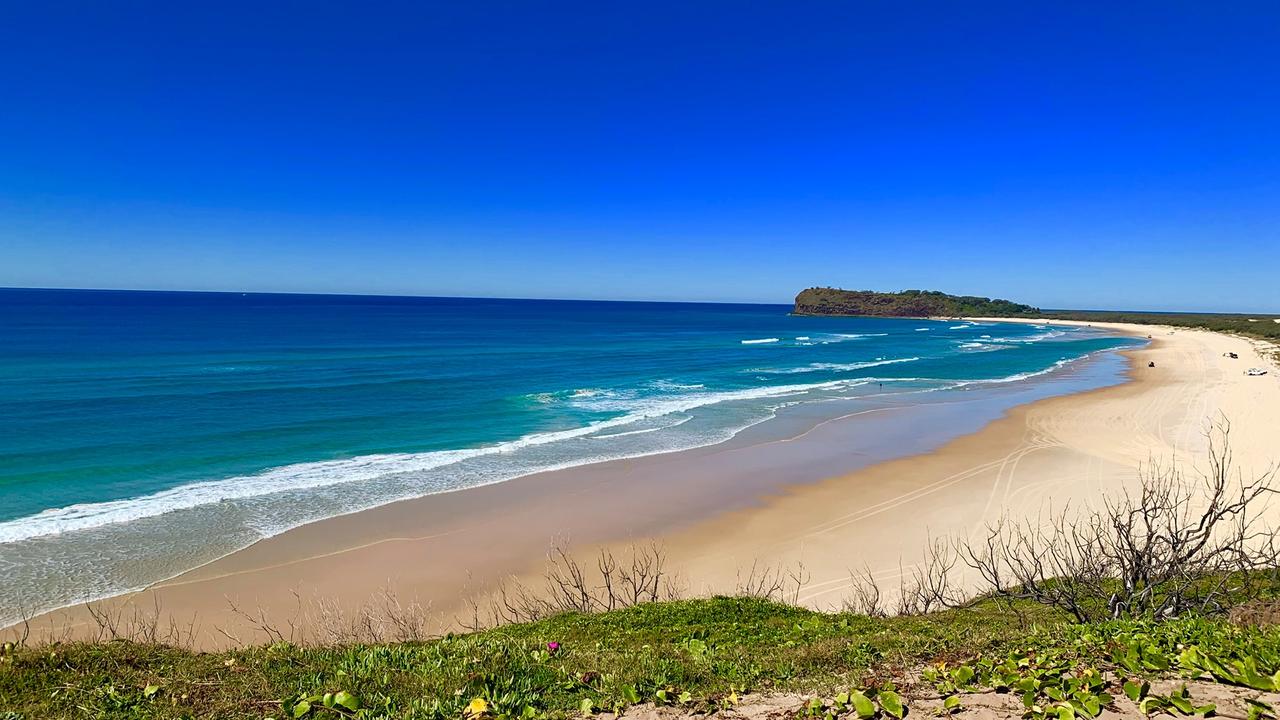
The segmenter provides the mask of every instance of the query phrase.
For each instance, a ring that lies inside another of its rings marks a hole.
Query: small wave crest
[[[1050,366],[1041,370],[1018,373],[998,378],[990,379],[968,380],[960,381],[945,389],[953,389],[972,385],[1001,384],[1021,381],[1049,374],[1089,355],[1085,355],[1077,357],[1060,359]]]
[[[746,339],[740,340],[740,343],[745,345],[777,343],[781,339],[777,338],[764,338],[760,339]]]
[[[680,391],[704,389],[706,384],[696,383],[681,383],[674,380],[666,379],[662,379],[649,382],[648,386],[661,391]]]
[[[633,430],[627,430],[619,432],[596,434],[587,436],[589,439],[596,440],[636,435],[645,434],[675,428],[693,420],[693,415],[687,415],[682,418],[677,419],[676,422],[649,428],[644,428]]]
[[[957,341],[957,349],[963,352],[991,352],[1012,349],[1012,345],[988,342],[966,341]]]
[[[917,361],[920,357],[910,357],[908,358],[886,359],[878,359],[874,361],[869,361],[849,363],[839,363],[817,362],[805,366],[789,368],[759,368],[743,370],[747,373],[768,374],[795,374],[827,371],[828,372],[848,372],[880,366]]]
[[[824,335],[822,340],[819,341],[823,344],[830,344],[876,337],[884,337],[888,335],[887,333],[829,333]]]
[[[1066,332],[1055,330],[1038,333],[1023,337],[1000,337],[990,338],[991,342],[1000,343],[1033,343],[1048,339],[1064,336]]]

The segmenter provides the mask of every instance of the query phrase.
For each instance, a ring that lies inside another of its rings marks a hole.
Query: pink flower
[[[548,642],[547,645],[548,652],[553,654],[557,652],[560,648],[560,643],[552,641],[554,642]]]

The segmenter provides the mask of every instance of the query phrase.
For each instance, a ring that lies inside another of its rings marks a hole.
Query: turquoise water
[[[770,418],[784,405],[876,394],[906,394],[1027,381],[1081,357],[1134,342],[1080,329],[893,319],[791,317],[788,306],[542,301],[232,294],[0,290],[0,568],[7,580],[0,592],[0,621],[13,619],[19,607],[45,609],[148,584],[306,522],[406,498],[510,479],[539,470],[708,445]]]

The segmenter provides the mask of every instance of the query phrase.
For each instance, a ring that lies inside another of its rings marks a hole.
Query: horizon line
[[[432,295],[344,292],[265,291],[257,290],[204,290],[141,288],[26,287],[19,286],[0,286],[0,291],[103,292],[165,293],[182,294],[290,296],[307,297],[337,297],[473,300],[497,300],[547,302],[682,304],[783,306],[793,304],[785,302],[763,302],[708,300],[652,300],[546,297],[484,296],[472,295]],[[1228,316],[1273,315],[1280,316],[1280,312],[1228,312],[1189,310],[1150,310],[1083,308],[1063,308],[1041,307],[1040,311],[1045,313],[1058,312],[1181,314]]]
[[[272,295],[314,297],[351,297],[437,299],[568,302],[633,303],[669,304],[763,305],[768,306],[775,305],[784,306],[794,304],[790,302],[763,302],[720,300],[657,300],[548,297],[412,294],[394,293],[357,292],[274,291],[254,290],[214,290],[135,288],[111,288],[0,286],[0,291],[120,292],[237,295]]]

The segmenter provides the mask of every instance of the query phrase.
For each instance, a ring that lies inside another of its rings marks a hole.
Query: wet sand
[[[1033,515],[1052,503],[1097,503],[1104,495],[1133,485],[1138,465],[1153,456],[1193,464],[1203,459],[1205,423],[1218,414],[1231,420],[1237,463],[1250,472],[1280,457],[1280,383],[1275,376],[1245,378],[1243,368],[1264,364],[1249,341],[1213,333],[1115,325],[1115,331],[1154,337],[1149,347],[1067,368],[1044,378],[980,392],[947,391],[913,401],[874,397],[827,406],[798,406],[718,446],[538,474],[495,485],[410,500],[298,527],[142,592],[103,602],[107,609],[127,615],[160,607],[164,624],[190,625],[199,648],[269,640],[253,620],[231,610],[232,604],[279,627],[330,622],[336,608],[348,616],[384,589],[393,589],[400,603],[428,606],[432,631],[450,630],[466,612],[465,601],[510,578],[532,582],[542,573],[549,548],[564,545],[581,557],[604,545],[624,553],[630,543],[657,539],[691,594],[731,592],[746,567],[804,567],[809,580],[799,592],[799,601],[818,608],[838,607],[849,591],[849,570],[867,567],[887,586],[912,566],[929,536],[976,532],[1003,512]],[[93,633],[84,608],[70,608],[35,619],[35,633],[63,637]],[[1077,389],[1107,383],[1112,386],[1079,393]],[[1221,357],[1228,350],[1241,354],[1239,361]]]

